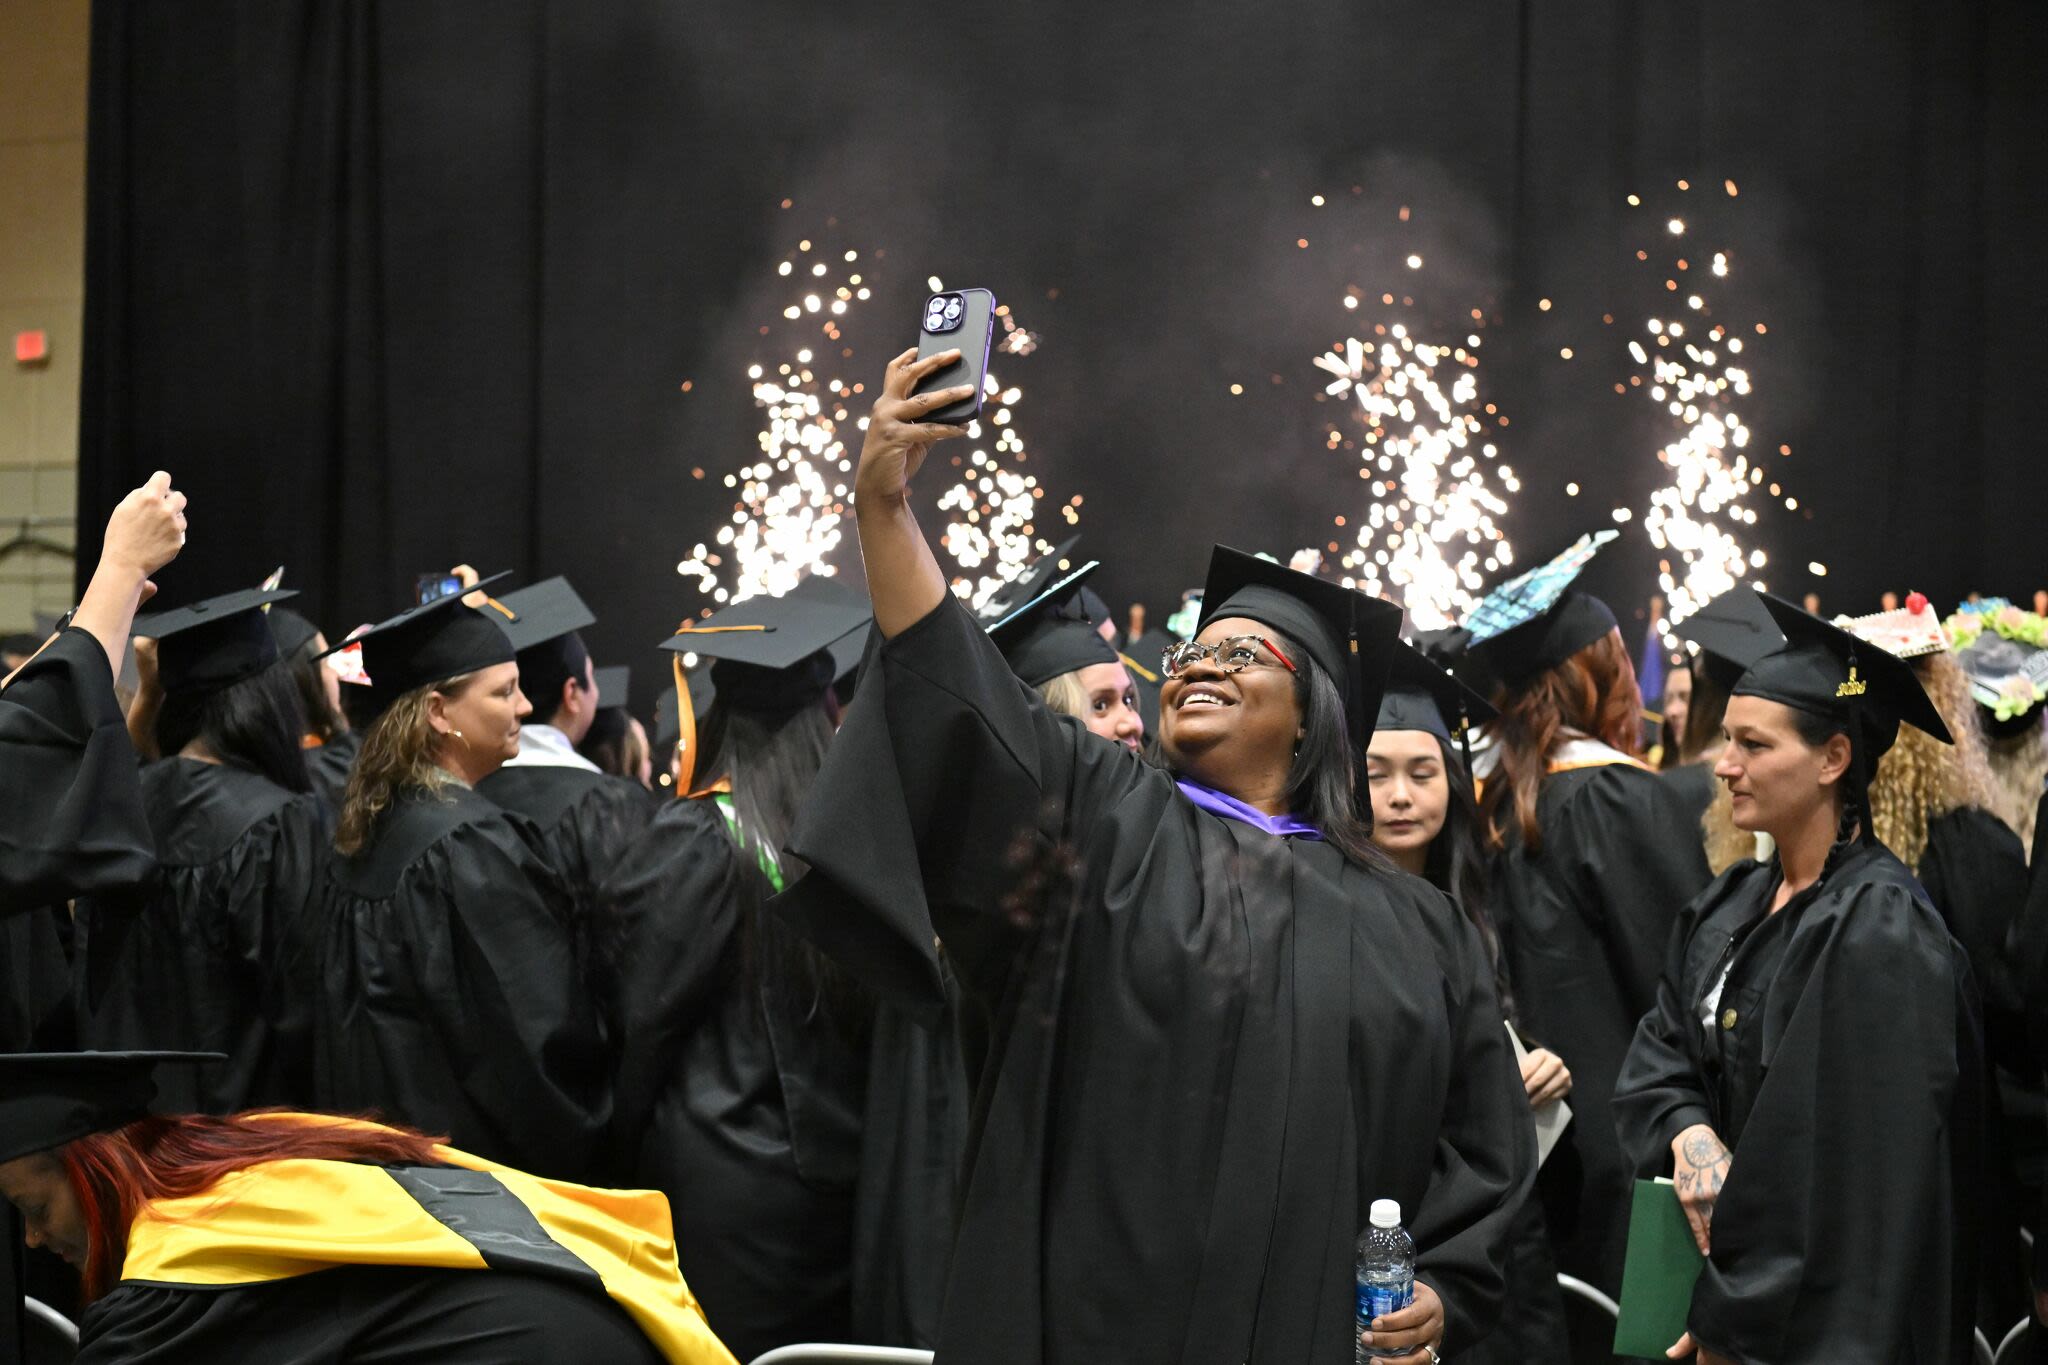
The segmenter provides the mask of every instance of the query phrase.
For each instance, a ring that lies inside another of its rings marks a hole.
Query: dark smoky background
[[[2044,10],[2011,2],[1834,6],[1517,2],[1126,6],[753,3],[713,8],[644,0],[504,4],[379,11],[350,20],[380,121],[296,143],[304,118],[263,114],[279,65],[207,103],[150,73],[186,70],[273,21],[265,12],[180,27],[106,15],[131,51],[116,105],[136,162],[159,169],[91,208],[130,255],[92,257],[88,292],[122,315],[120,364],[88,370],[82,498],[109,504],[168,451],[250,425],[247,394],[292,393],[292,379],[255,366],[245,383],[173,382],[192,346],[188,318],[142,327],[164,292],[133,260],[164,252],[184,297],[204,296],[191,234],[260,200],[251,145],[349,184],[372,154],[381,287],[371,351],[309,349],[308,374],[383,374],[348,442],[314,422],[280,470],[272,433],[235,439],[198,489],[252,530],[231,552],[194,541],[192,591],[288,560],[313,609],[335,625],[385,614],[418,570],[454,560],[571,576],[601,608],[593,643],[605,661],[652,662],[652,645],[704,600],[674,566],[731,515],[723,475],[755,459],[760,422],[745,368],[784,360],[797,342],[778,265],[803,238],[858,250],[874,295],[842,320],[852,355],[828,371],[873,385],[887,356],[913,342],[926,278],[990,289],[1041,342],[1029,357],[999,357],[1048,513],[1079,494],[1083,543],[1111,603],[1170,610],[1217,540],[1274,553],[1353,539],[1369,500],[1354,451],[1328,451],[1319,352],[1382,321],[1455,342],[1484,314],[1479,389],[1511,422],[1491,435],[1522,483],[1502,524],[1526,565],[1631,506],[1639,515],[1590,575],[1627,623],[1639,622],[1659,565],[1639,520],[1677,424],[1625,386],[1644,318],[1683,308],[1663,286],[1675,254],[1729,252],[1733,275],[1699,291],[1749,343],[1751,454],[1800,506],[1752,497],[1772,587],[1862,611],[1885,589],[2026,594],[2048,582],[2038,531],[2044,499],[2028,376],[2042,370],[2043,94]],[[488,493],[484,515],[454,515],[431,494],[453,480]],[[325,550],[270,543],[321,507]],[[305,325],[289,294],[267,301],[283,325]],[[294,352],[240,336],[216,351]],[[850,529],[836,560],[858,573]]]

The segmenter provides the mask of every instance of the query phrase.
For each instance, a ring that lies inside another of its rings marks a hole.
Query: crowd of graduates
[[[952,592],[917,523],[911,483],[959,390],[915,391],[946,356],[890,364],[855,476],[865,594],[824,577],[690,621],[668,641],[679,685],[650,736],[581,637],[597,616],[574,585],[468,573],[373,627],[328,634],[270,586],[149,610],[187,535],[185,499],[161,473],[114,509],[89,591],[55,635],[21,643],[0,697],[0,1183],[32,1255],[9,1280],[84,1320],[83,1360],[745,1360],[797,1341],[914,1346],[973,1362],[1338,1362],[1364,1343],[1405,1363],[1609,1360],[1614,1329],[1564,1286],[1620,1294],[1634,1181],[1669,1178],[1705,1261],[1675,1354],[1709,1362],[1958,1362],[2033,1312],[2028,1253],[2048,1154],[2048,886],[2027,871],[2047,760],[2042,618],[1990,599],[1943,618],[1925,599],[1837,620],[1741,587],[1694,614],[1648,708],[1612,610],[1573,584],[1600,536],[1497,585],[1457,629],[1405,636],[1402,610],[1308,571],[1218,545],[1184,632],[1120,633],[1077,546],[1060,546],[977,610]],[[1398,1199],[1418,1254],[1413,1306],[1358,1324],[1352,1253],[1374,1199]]]

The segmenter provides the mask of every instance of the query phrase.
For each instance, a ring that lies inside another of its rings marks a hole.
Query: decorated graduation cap
[[[1736,587],[1715,597],[1674,627],[1675,633],[1700,648],[1697,666],[1724,692],[1732,691],[1745,669],[1783,646],[1785,637],[1759,595],[1748,587]]]
[[[1974,701],[1982,709],[1987,730],[1995,738],[2007,738],[2039,728],[2042,702],[2048,699],[2048,649],[2031,646],[1986,629],[1955,651],[1956,660],[1967,676]]]
[[[55,1148],[84,1136],[111,1131],[148,1114],[157,1094],[157,1073],[162,1066],[227,1061],[223,1054],[207,1052],[147,1051],[89,1052],[0,1054],[0,1163]]]
[[[1078,554],[1079,536],[1073,536],[1059,543],[1053,550],[1026,566],[1015,579],[997,589],[977,614],[984,624],[1007,618],[1026,604],[1042,597],[1061,579],[1083,566]]]
[[[711,660],[710,683],[722,704],[755,711],[789,713],[820,703],[844,670],[833,650],[858,634],[864,641],[873,613],[866,601],[838,584],[823,588],[807,587],[809,580],[783,596],[750,598],[701,621],[685,621],[661,647],[672,651],[677,717],[677,751],[681,760],[677,794],[689,794],[697,757],[696,708],[685,666],[687,653]]]
[[[1335,682],[1345,704],[1347,721],[1361,763],[1375,724],[1402,616],[1395,605],[1350,588],[1291,569],[1270,560],[1219,545],[1213,552],[1204,591],[1201,624],[1232,617],[1247,618],[1277,630],[1301,648]]]
[[[1733,695],[1761,697],[1847,724],[1863,781],[1867,782],[1878,759],[1892,746],[1901,720],[1912,724],[1944,743],[1952,742],[1950,732],[1908,662],[1836,624],[1824,621],[1773,595],[1758,594],[1785,638],[1784,645],[1750,665],[1733,689]]]
[[[1100,566],[1093,560],[1056,579],[1037,596],[1023,601],[987,627],[988,633],[1018,678],[1034,688],[1062,675],[1099,664],[1121,662],[1118,652],[1098,633],[1099,622],[1085,606],[1086,581]]]
[[[254,676],[278,660],[280,651],[263,614],[264,606],[296,596],[294,592],[258,588],[238,591],[136,619],[135,634],[158,641],[158,676],[165,693],[217,691]]]
[[[1468,636],[1469,655],[1507,686],[1518,685],[1561,663],[1616,628],[1616,620],[1605,602],[1572,586],[1587,563],[1620,533],[1611,529],[1587,534],[1555,558],[1493,588],[1460,624]]]
[[[1379,707],[1375,731],[1425,731],[1448,743],[1455,740],[1468,748],[1471,728],[1488,723],[1498,715],[1496,709],[1421,650],[1397,640]]]
[[[505,572],[480,580],[472,587],[408,609],[329,649],[328,655],[360,645],[361,672],[367,676],[374,710],[379,714],[407,692],[491,666],[515,661],[515,649],[504,627],[516,613],[486,594],[483,607],[466,606],[465,598],[509,577]]]

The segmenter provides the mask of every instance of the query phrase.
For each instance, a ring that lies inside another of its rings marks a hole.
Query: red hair
[[[1641,698],[1631,661],[1617,633],[1612,631],[1519,687],[1504,690],[1495,702],[1501,716],[1490,728],[1498,740],[1500,759],[1495,775],[1485,783],[1482,810],[1489,825],[1498,832],[1503,827],[1503,806],[1511,805],[1523,846],[1531,855],[1541,851],[1542,837],[1537,818],[1537,797],[1552,754],[1567,726],[1632,756],[1640,748]]]
[[[261,1110],[234,1116],[192,1115],[142,1118],[116,1131],[89,1135],[67,1144],[56,1153],[77,1196],[85,1225],[87,1258],[83,1273],[84,1298],[90,1304],[114,1285],[125,1259],[129,1229],[144,1204],[202,1194],[226,1176],[260,1163],[288,1159],[339,1160],[373,1164],[446,1165],[433,1149],[440,1140],[408,1129],[262,1121],[264,1115],[290,1111]]]

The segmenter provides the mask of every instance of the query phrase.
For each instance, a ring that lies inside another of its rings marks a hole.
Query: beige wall
[[[66,546],[73,543],[83,285],[88,32],[89,0],[0,0],[0,546],[16,537],[24,517],[63,518],[37,532]],[[59,612],[70,604],[72,571],[69,559],[16,550],[0,557],[0,631],[26,629],[33,610]],[[50,338],[50,359],[41,367],[25,368],[14,362],[14,336],[24,330],[43,330]]]

